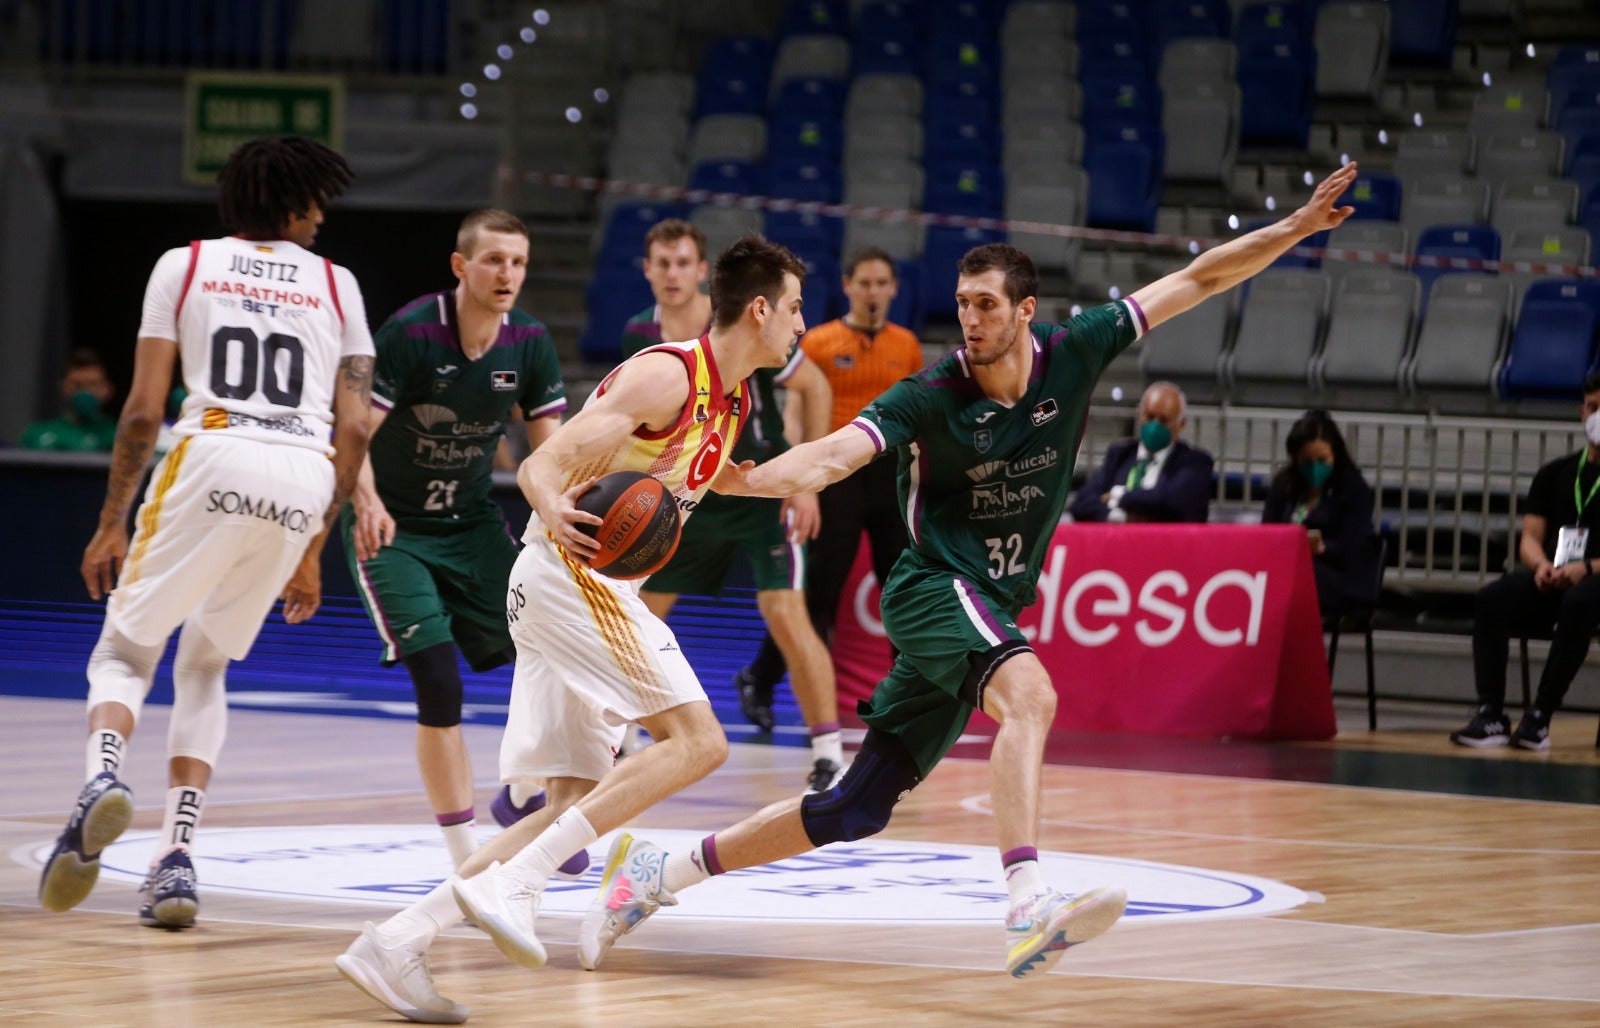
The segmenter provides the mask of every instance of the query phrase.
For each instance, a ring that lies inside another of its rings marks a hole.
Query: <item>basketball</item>
[[[596,572],[618,579],[636,579],[652,574],[666,564],[676,550],[681,536],[681,522],[675,500],[660,480],[642,472],[620,471],[603,476],[577,499],[576,507],[603,519],[600,525],[580,524],[576,527],[600,542],[600,551],[589,565]]]

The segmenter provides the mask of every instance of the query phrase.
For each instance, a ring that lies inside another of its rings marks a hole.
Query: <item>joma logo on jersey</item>
[[[705,441],[691,462],[685,485],[690,492],[696,491],[712,479],[721,468],[724,445],[724,441],[720,432],[712,431],[707,436]]]
[[[517,387],[518,376],[516,371],[510,370],[500,370],[491,372],[490,386],[493,391],[514,391]]]
[[[277,523],[292,531],[304,533],[308,530],[310,515],[303,509],[277,505],[274,501],[256,499],[248,495],[232,491],[213,490],[208,495],[207,512],[220,511],[225,514],[250,516]]]

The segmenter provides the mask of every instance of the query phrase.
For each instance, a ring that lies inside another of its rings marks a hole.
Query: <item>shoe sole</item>
[[[366,962],[346,953],[335,959],[335,966],[344,977],[374,1001],[415,1022],[441,1024],[458,1024],[467,1021],[467,1014],[455,1015],[411,1007],[389,990],[381,975],[375,972]]]
[[[1479,739],[1452,734],[1450,738],[1452,742],[1458,745],[1474,748],[1489,748],[1507,746],[1510,739],[1506,736],[1496,736]]]
[[[88,897],[97,881],[99,866],[99,856],[105,847],[116,841],[131,823],[134,811],[130,792],[124,788],[115,788],[103,793],[91,806],[81,826],[83,852],[69,850],[53,853],[41,877],[40,902],[43,907],[54,912],[64,912],[75,907]]]
[[[1038,938],[1013,949],[1008,955],[1007,968],[1010,975],[1017,979],[1047,973],[1070,948],[1098,937],[1111,927],[1124,913],[1127,901],[1125,890],[1117,887],[1101,887],[1087,893],[1072,904],[1058,911]]]
[[[197,898],[172,897],[158,902],[150,908],[150,913],[147,917],[142,911],[139,918],[141,924],[147,927],[171,930],[181,930],[194,926],[199,907]]]
[[[1531,751],[1544,751],[1550,749],[1550,743],[1548,739],[1536,742],[1517,739],[1510,744],[1519,749]]]
[[[547,954],[542,944],[536,939],[532,940],[535,948],[529,948],[521,935],[493,914],[478,910],[462,887],[459,881],[452,889],[452,893],[461,912],[487,934],[504,957],[517,965],[531,969],[541,969],[547,962]]]

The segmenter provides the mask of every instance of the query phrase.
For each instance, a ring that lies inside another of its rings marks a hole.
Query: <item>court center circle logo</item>
[[[836,844],[783,861],[720,875],[686,893],[671,917],[714,921],[861,924],[994,924],[1006,916],[1008,900],[993,847],[876,838]],[[193,858],[202,892],[399,907],[412,901],[442,882],[449,861],[441,838],[426,825],[339,825],[206,829]],[[1264,916],[1294,910],[1315,897],[1281,882],[1235,872],[1071,853],[1041,852],[1044,879],[1059,888],[1077,892],[1103,883],[1123,886],[1129,894],[1128,918],[1142,922]],[[595,893],[610,840],[608,835],[590,847],[592,866],[580,882],[551,881],[540,904],[540,916],[580,917]],[[102,853],[102,880],[137,884],[145,878],[153,833],[130,833]],[[633,832],[671,851],[697,845],[707,832],[644,828]],[[52,846],[41,843],[28,854],[41,866]],[[479,827],[480,842],[493,837],[493,827]]]

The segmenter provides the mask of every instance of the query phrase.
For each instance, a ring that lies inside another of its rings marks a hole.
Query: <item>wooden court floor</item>
[[[1071,1024],[1136,1025],[1600,1024],[1600,820],[1593,715],[1560,718],[1550,753],[1462,753],[1442,741],[1459,712],[1385,713],[1385,730],[1369,736],[1354,709],[1338,742],[1289,748],[1265,761],[1249,743],[1173,770],[1162,762],[1163,741],[1138,738],[1097,742],[1093,763],[1047,766],[1043,847],[1089,861],[1108,881],[1118,866],[1201,868],[1216,879],[1277,882],[1305,901],[1269,916],[1129,918],[1038,980],[1015,982],[1003,975],[1000,925],[928,921],[916,887],[869,923],[824,923],[773,916],[691,917],[701,885],[623,941],[598,973],[577,967],[574,916],[547,908],[539,922],[552,962],[540,972],[510,966],[474,928],[457,928],[434,948],[433,971],[442,992],[472,1008],[471,1025]],[[295,889],[208,891],[207,838],[251,837],[246,829],[298,824],[333,863],[306,866],[298,881],[314,892],[329,867],[357,871],[383,854],[338,843],[364,826],[417,824],[432,832],[416,780],[408,722],[237,710],[200,832],[201,924],[181,934],[152,931],[135,922],[136,883],[108,875],[81,909],[57,916],[36,907],[37,855],[57,834],[82,775],[81,703],[0,697],[0,1023],[55,1026],[336,1025],[398,1022],[341,979],[331,964],[366,919],[382,919],[395,905],[299,896]],[[736,744],[724,769],[639,819],[639,833],[713,830],[800,787],[806,758],[800,749]],[[952,758],[903,804],[881,842],[986,847],[993,842],[984,763]],[[159,826],[166,708],[150,708],[124,771],[139,803],[133,834]],[[492,793],[498,730],[469,729],[483,812]],[[1340,768],[1396,757],[1405,788],[1350,784]],[[298,855],[272,849],[277,874],[295,883]],[[1496,782],[1516,780],[1521,798],[1499,796]],[[216,866],[246,884],[254,870]],[[1070,891],[1096,882],[1056,881]]]

